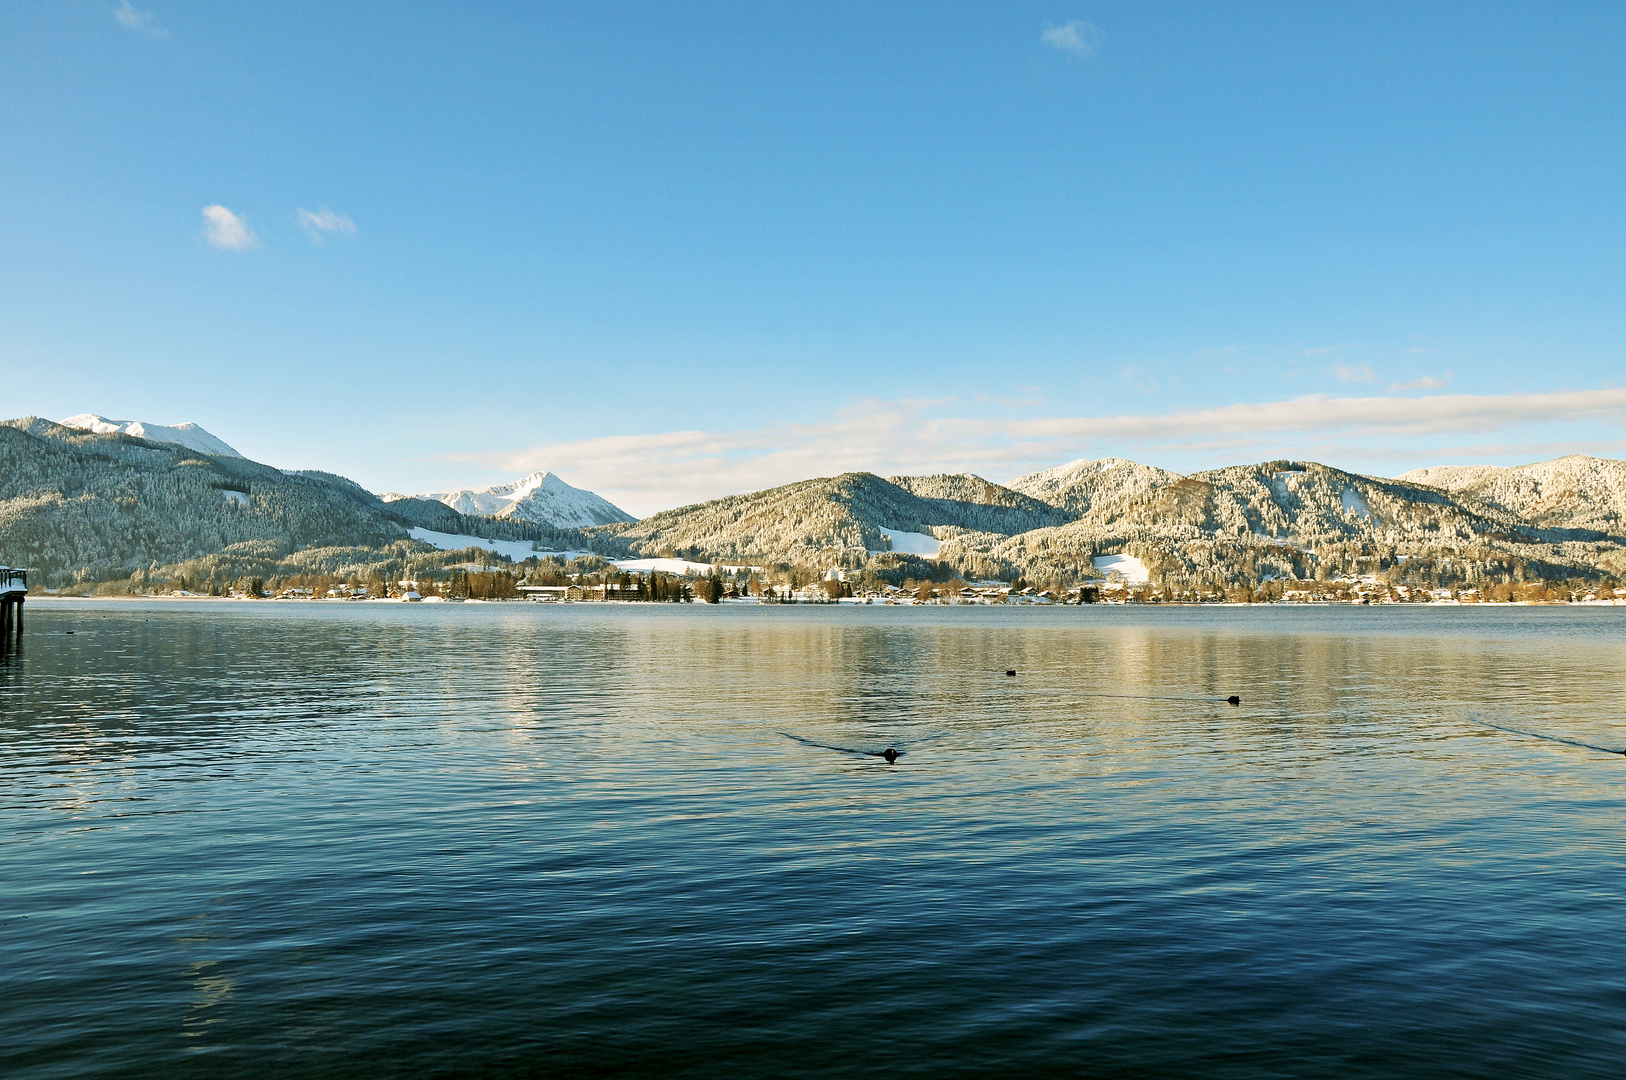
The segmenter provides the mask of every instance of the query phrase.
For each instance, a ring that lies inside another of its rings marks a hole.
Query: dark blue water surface
[[[1626,756],[1626,640],[1626,609],[903,609],[31,601],[23,647],[0,658],[0,1068],[7,1077],[690,1075],[1610,1076],[1626,1067]]]

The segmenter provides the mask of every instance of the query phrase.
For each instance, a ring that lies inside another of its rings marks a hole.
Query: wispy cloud
[[[326,207],[322,207],[319,211],[313,213],[302,208],[297,208],[297,216],[300,225],[310,237],[313,243],[323,243],[327,235],[354,235],[357,231],[355,224],[348,216],[337,213]]]
[[[972,471],[997,480],[1082,457],[1124,454],[1225,457],[1238,461],[1309,452],[1318,447],[1357,445],[1392,450],[1403,440],[1422,440],[1455,434],[1481,435],[1525,424],[1590,419],[1619,423],[1626,419],[1626,388],[1537,394],[1338,397],[1321,395],[1161,414],[1001,419],[941,415],[947,402],[864,400],[821,421],[720,432],[683,431],[560,442],[503,453],[453,456],[447,460],[477,463],[515,473],[550,468],[638,513],[814,477],[861,470],[886,474]]]
[[[1417,390],[1429,390],[1440,389],[1450,384],[1454,377],[1454,373],[1449,372],[1442,378],[1424,376],[1409,382],[1390,384],[1385,391],[1391,393]]]
[[[1119,378],[1143,393],[1150,395],[1160,393],[1166,390],[1177,390],[1181,385],[1181,379],[1176,375],[1165,373],[1161,376],[1134,365],[1127,365],[1118,372]]]
[[[1346,383],[1371,383],[1376,381],[1376,377],[1369,366],[1362,364],[1347,365],[1342,363],[1336,363],[1332,369],[1339,382]]]
[[[122,0],[121,5],[112,12],[118,24],[129,30],[149,34],[160,37],[167,36],[168,32],[157,20],[154,13],[141,11],[134,7],[129,0]]]
[[[1041,33],[1041,42],[1058,51],[1080,57],[1093,55],[1099,44],[1102,35],[1099,29],[1087,21],[1075,19],[1063,25],[1057,26],[1047,25]]]
[[[260,247],[258,238],[248,226],[246,220],[222,205],[212,203],[201,211],[205,221],[203,236],[208,243],[218,249],[239,251]]]

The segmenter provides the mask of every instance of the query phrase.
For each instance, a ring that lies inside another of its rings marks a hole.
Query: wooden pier
[[[20,637],[23,626],[23,607],[27,590],[26,569],[0,567],[0,641],[9,641],[14,633]]]

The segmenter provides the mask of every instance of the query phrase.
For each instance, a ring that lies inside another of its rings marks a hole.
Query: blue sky
[[[1574,451],[1620,456],[1626,410],[1626,10],[1618,5],[1273,4],[697,5],[57,3],[0,4],[0,368],[7,415],[93,413],[165,423],[195,420],[259,461],[340,471],[379,491],[485,484],[545,466],[636,511],[843,470],[978,472],[998,480],[1079,457],[1126,456],[1182,471],[1277,457],[1308,458],[1387,475],[1424,464],[1530,461]]]

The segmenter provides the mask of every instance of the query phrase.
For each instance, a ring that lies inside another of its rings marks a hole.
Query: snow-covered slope
[[[883,539],[889,542],[891,552],[910,554],[932,559],[937,558],[940,553],[942,544],[936,537],[930,534],[912,531],[887,529],[883,528]]]
[[[411,537],[429,544],[440,550],[461,550],[473,547],[482,548],[504,556],[516,562],[522,562],[537,555],[537,545],[530,541],[500,541],[459,534],[453,534],[417,527],[409,529]]]
[[[230,457],[243,457],[234,448],[196,424],[190,422],[172,426],[125,420],[114,420],[99,415],[86,413],[64,419],[61,425],[102,434],[120,433],[152,442],[175,444],[207,455]]]
[[[1455,493],[1468,494],[1545,527],[1591,529],[1619,535],[1626,530],[1626,461],[1575,454],[1549,461],[1515,467],[1475,466],[1447,466],[1418,469],[1405,474],[1398,479],[1442,488]]]
[[[1092,561],[1095,568],[1109,577],[1113,573],[1119,573],[1127,584],[1142,585],[1149,582],[1150,574],[1142,560],[1131,555],[1117,554],[1116,555],[1094,556]]]
[[[579,528],[635,521],[633,517],[594,493],[573,487],[554,474],[543,470],[516,482],[479,489],[466,489],[409,496],[393,493],[383,495],[385,502],[408,498],[438,501],[461,513],[498,517],[510,517],[559,528]]]

